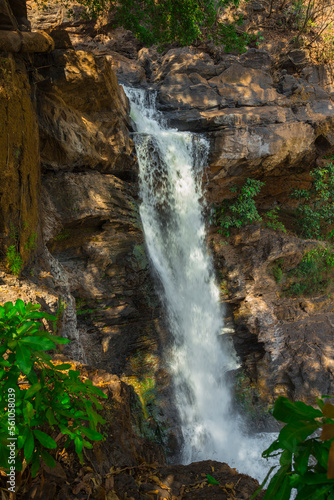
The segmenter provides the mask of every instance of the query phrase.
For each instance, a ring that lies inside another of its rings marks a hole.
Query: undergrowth
[[[285,270],[284,262],[283,258],[277,259],[271,268],[271,272],[278,284],[281,284],[282,290],[282,294],[289,297],[300,296],[310,296],[318,294],[325,294],[329,295],[332,294],[334,274],[334,251],[333,247],[318,246],[317,248],[307,251],[304,255],[300,263],[294,268],[289,270]]]

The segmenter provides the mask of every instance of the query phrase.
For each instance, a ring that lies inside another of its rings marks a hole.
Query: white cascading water
[[[225,380],[225,373],[237,366],[233,350],[222,337],[223,316],[211,258],[207,250],[205,227],[201,206],[203,169],[206,163],[209,147],[208,140],[191,134],[167,128],[155,105],[155,94],[141,89],[124,88],[131,104],[131,116],[137,128],[134,138],[140,170],[139,174],[141,203],[140,212],[149,256],[162,284],[170,327],[174,342],[168,361],[174,384],[176,401],[180,417],[184,439],[182,462],[186,464],[197,460],[214,459],[225,462],[239,470],[261,480],[266,474],[268,463],[261,458],[261,453],[272,440],[272,436],[252,438],[241,432],[244,426],[241,417],[232,412],[231,394]]]

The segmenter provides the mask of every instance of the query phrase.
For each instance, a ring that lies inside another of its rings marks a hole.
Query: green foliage
[[[334,407],[323,398],[317,400],[319,410],[302,402],[292,402],[284,397],[279,397],[275,403],[273,415],[277,420],[286,424],[280,432],[278,437],[262,455],[264,458],[280,456],[280,465],[271,469],[278,468],[270,480],[263,500],[289,500],[293,489],[297,492],[296,500],[333,500],[334,496]],[[270,473],[251,499],[255,498],[267,483]],[[322,428],[321,436],[318,434]]]
[[[15,245],[11,245],[7,248],[6,257],[6,263],[8,268],[10,272],[11,273],[15,275],[19,275],[22,269],[23,263],[23,261],[18,251],[17,250]]]
[[[282,281],[284,273],[282,266],[283,264],[283,259],[277,259],[272,267],[272,273],[275,279],[275,280],[278,284]]]
[[[84,448],[92,448],[92,441],[101,440],[102,436],[97,430],[97,425],[105,423],[94,409],[102,409],[97,397],[106,397],[101,390],[93,386],[91,380],[81,381],[79,371],[71,370],[71,364],[54,364],[46,351],[56,348],[56,344],[67,344],[70,340],[48,333],[43,329],[42,320],[55,323],[58,318],[39,311],[40,305],[26,304],[19,298],[15,304],[8,302],[0,307],[0,426],[0,467],[7,469],[9,456],[8,437],[14,434],[17,438],[15,464],[16,470],[21,470],[23,458],[30,464],[32,476],[35,477],[39,469],[41,459],[49,466],[54,466],[55,462],[48,450],[56,449],[58,445],[54,438],[61,432],[67,440],[61,445],[67,448],[72,442],[82,463]],[[15,394],[15,421],[9,425],[12,406],[7,400]]]
[[[63,231],[54,237],[55,242],[56,241],[60,241],[68,239],[70,236],[70,235],[69,231],[65,231],[65,230]]]
[[[325,293],[330,291],[330,287],[333,281],[334,273],[334,251],[332,247],[328,248],[320,246],[305,253],[299,265],[287,273],[288,281],[285,287],[284,292],[287,296],[313,295],[316,293]]]
[[[156,44],[161,47],[170,43],[176,43],[183,46],[211,40],[218,44],[224,44],[227,51],[234,50],[244,52],[247,44],[256,37],[245,33],[239,33],[238,27],[243,24],[242,16],[237,16],[233,23],[222,23],[220,17],[222,10],[230,4],[238,8],[239,0],[148,0],[95,0],[77,0],[84,8],[85,18],[96,18],[107,10],[113,13],[115,24],[131,30],[138,39],[146,45]],[[45,4],[45,0],[39,0],[40,4]]]
[[[286,233],[286,229],[284,225],[279,219],[278,213],[280,209],[279,208],[278,206],[273,209],[269,211],[266,211],[264,224],[268,227],[275,230],[280,230]]]
[[[25,249],[30,251],[36,249],[37,247],[37,234],[36,232],[32,232],[28,238],[26,243],[25,245]]]
[[[230,229],[234,227],[239,228],[245,225],[261,221],[262,219],[259,214],[256,207],[254,197],[259,194],[260,190],[265,183],[257,180],[248,178],[241,188],[235,186],[231,188],[232,192],[237,193],[236,197],[232,199],[228,199],[224,200],[221,206],[216,212],[216,224],[221,226],[221,228],[218,232],[229,236]]]
[[[214,485],[220,485],[220,483],[212,476],[208,474],[206,476],[209,484]]]
[[[322,239],[324,235],[328,230],[328,226],[334,223],[334,163],[330,162],[325,166],[319,167],[310,172],[312,179],[312,184],[310,189],[295,189],[292,194],[293,198],[297,199],[299,203],[296,209],[296,214],[301,236],[308,238]]]

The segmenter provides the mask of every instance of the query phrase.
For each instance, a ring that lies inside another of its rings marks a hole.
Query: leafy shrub
[[[275,468],[279,467],[270,480],[263,500],[289,500],[292,491],[297,490],[296,500],[334,500],[334,406],[323,398],[317,400],[319,410],[300,401],[292,402],[284,397],[279,397],[274,406],[273,415],[277,420],[286,424],[280,432],[278,437],[262,455],[264,458],[280,456],[279,466],[272,467],[269,473],[260,487],[251,498],[255,498],[267,483],[270,475]]]
[[[6,262],[8,269],[11,273],[15,275],[19,275],[21,271],[23,265],[23,261],[18,251],[17,250],[16,245],[10,245],[7,250],[6,255]]]
[[[85,17],[94,19],[107,10],[113,13],[114,23],[132,31],[136,37],[146,45],[157,44],[161,46],[175,42],[182,46],[205,40],[210,40],[226,46],[226,50],[233,50],[246,51],[245,46],[255,37],[246,33],[239,33],[237,27],[243,24],[242,16],[235,17],[235,22],[229,23],[221,23],[220,18],[222,9],[229,5],[239,6],[239,0],[145,0],[106,0],[77,0],[84,7]],[[46,0],[39,0],[40,5],[46,4]]]
[[[83,458],[83,448],[93,448],[90,441],[101,440],[102,436],[97,430],[97,423],[106,423],[93,408],[102,409],[102,407],[95,396],[106,397],[101,390],[93,386],[92,381],[81,382],[79,371],[70,370],[71,364],[55,365],[46,351],[56,348],[56,344],[67,344],[70,340],[48,333],[43,329],[42,320],[56,322],[57,318],[39,311],[40,305],[26,304],[19,298],[15,304],[8,302],[0,307],[0,425],[0,467],[8,468],[9,449],[7,445],[9,434],[17,436],[17,447],[15,461],[16,470],[21,470],[23,458],[30,464],[32,476],[35,477],[39,469],[41,458],[51,468],[56,464],[48,450],[57,448],[57,443],[54,438],[60,432],[67,438],[63,446],[66,448],[73,442],[81,463]],[[15,394],[15,423],[10,419],[8,397]]]
[[[312,179],[312,184],[310,189],[295,189],[291,196],[300,201],[296,211],[297,219],[301,236],[308,238],[320,239],[324,236],[324,232],[328,230],[328,225],[334,224],[334,164],[330,162],[325,166],[319,167],[310,172]]]
[[[234,199],[224,200],[222,204],[216,212],[216,224],[221,226],[221,228],[218,232],[229,236],[230,228],[234,227],[239,228],[245,225],[262,221],[255,204],[254,197],[259,194],[260,190],[265,183],[257,180],[248,178],[242,187],[238,189],[236,186],[232,187],[231,191],[238,194]]]
[[[294,269],[290,271],[287,275],[289,281],[285,288],[284,293],[289,296],[310,295],[317,293],[324,293],[329,292],[330,286],[333,281],[334,273],[334,250],[331,248],[327,248],[320,246],[305,253],[299,265]]]
[[[273,276],[277,284],[278,283],[279,284],[282,280],[284,275],[283,266],[282,268],[283,263],[283,259],[277,259],[271,269]]]
[[[266,211],[264,224],[268,227],[274,230],[280,230],[286,233],[286,229],[284,225],[279,219],[278,213],[280,209],[279,208],[278,206],[273,209],[269,211]]]

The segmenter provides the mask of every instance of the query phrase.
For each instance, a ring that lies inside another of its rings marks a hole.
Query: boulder
[[[273,79],[268,75],[260,70],[243,67],[240,63],[235,63],[219,75],[209,80],[209,84],[218,91],[222,98],[222,106],[256,106],[279,101],[281,98],[273,87]]]
[[[239,61],[244,67],[260,70],[264,72],[269,71],[272,64],[272,58],[268,51],[254,48],[250,48],[245,53],[240,56]]]
[[[52,51],[55,47],[53,39],[45,32],[22,32],[20,33],[16,31],[0,31],[0,51],[15,53],[21,52],[28,53],[43,53]]]
[[[215,65],[211,57],[206,53],[196,49],[185,47],[187,48],[170,49],[161,60],[161,64],[157,72],[155,80],[157,82],[162,82],[168,74],[177,73],[184,73],[188,74],[193,73],[198,73],[205,78],[210,78],[215,76],[225,69],[225,65]]]

